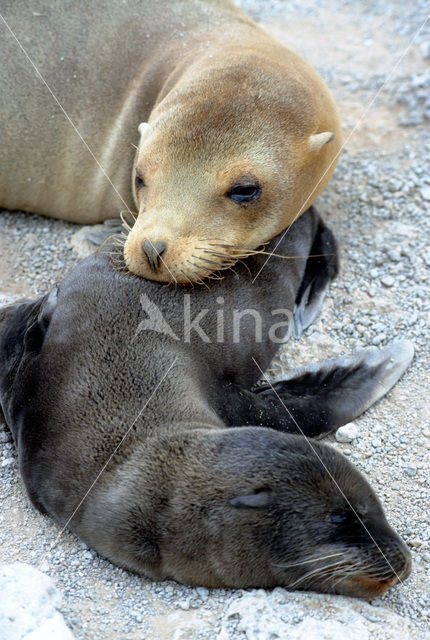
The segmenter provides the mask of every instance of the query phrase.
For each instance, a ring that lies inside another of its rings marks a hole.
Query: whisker
[[[332,586],[331,584],[333,590],[338,584],[339,584],[353,575],[357,573],[357,571],[360,567],[360,564],[356,564],[358,565],[355,565],[349,569],[345,570],[338,580],[334,581],[333,580]],[[335,575],[332,577],[334,578],[337,576]]]
[[[130,215],[132,218],[134,222],[136,222],[138,214],[136,212],[136,216],[132,211],[128,210],[121,210],[120,213],[120,217],[124,225],[129,228],[130,231],[131,229],[131,227],[130,227],[128,222],[125,219],[125,215]]]
[[[314,556],[300,562],[289,564],[279,564],[271,563],[272,567],[273,566],[284,568],[289,568],[299,566],[313,562],[316,562],[328,559],[329,558],[340,556],[345,556],[344,551],[335,553],[323,556]]]
[[[204,280],[199,277],[194,271],[191,275],[195,278],[194,282],[197,284],[205,286],[208,290],[210,290],[208,285],[204,281]]]
[[[218,266],[219,264],[218,262],[201,257],[202,256],[197,256],[193,254],[191,254],[192,256],[193,257],[197,259],[208,263],[211,264]]]
[[[249,275],[252,276],[252,273],[250,269],[244,260],[238,259],[238,262],[242,264],[247,270]]]
[[[192,280],[189,278],[184,270],[180,269],[180,270],[182,274],[186,279],[191,286],[193,288],[194,288],[194,284]]]
[[[314,577],[314,578],[318,576],[318,574],[324,574],[328,570],[332,570],[332,568],[344,563],[344,560],[339,560],[338,562],[332,563],[323,567],[316,568],[306,573],[288,586],[289,589],[294,587],[301,583],[306,582],[309,578]]]
[[[247,249],[243,246],[237,245],[237,247],[245,249],[244,253],[235,253],[231,254],[216,252],[206,249],[206,252],[219,257],[228,257],[233,259],[244,258],[256,255],[265,255],[282,259],[304,259],[322,257],[326,257],[336,255],[333,253],[316,254],[298,255],[290,255],[286,256],[272,252],[261,250]],[[208,244],[208,246],[217,246],[229,248],[233,248],[236,246],[234,245]],[[205,247],[196,247],[196,249],[205,250]]]
[[[212,272],[212,270],[207,267],[203,266],[199,266],[192,262],[187,259],[186,261],[193,266],[194,270],[192,275],[194,276],[198,274],[196,273],[202,269],[203,269],[208,272],[204,277],[209,279],[218,280],[222,279],[222,277],[217,275],[217,274]],[[202,283],[201,279],[199,283]]]

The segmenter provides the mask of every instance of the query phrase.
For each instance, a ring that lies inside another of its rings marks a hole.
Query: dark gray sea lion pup
[[[380,503],[364,477],[337,450],[301,435],[318,436],[353,418],[386,393],[409,364],[414,350],[408,341],[307,366],[270,385],[253,388],[279,346],[273,342],[274,310],[295,308],[302,329],[315,314],[318,301],[337,268],[334,240],[313,209],[304,214],[277,248],[286,256],[321,255],[317,258],[272,261],[253,285],[252,280],[265,256],[252,257],[223,280],[189,293],[119,272],[112,267],[107,253],[85,259],[46,297],[7,306],[0,311],[0,402],[18,449],[20,469],[31,501],[40,511],[50,513],[112,562],[150,577],[212,587],[272,587],[276,585],[372,598],[407,576],[410,570],[409,550],[387,522]],[[241,317],[240,342],[233,340],[233,311],[252,309],[261,316],[261,342],[255,339],[255,314]],[[192,320],[202,315],[200,326],[208,341],[192,330],[189,342],[183,334],[184,309],[190,309]],[[214,322],[223,298],[224,342],[217,342],[219,323]]]
[[[2,170],[0,174],[0,207],[21,209],[86,224],[117,217],[126,206],[138,216],[125,244],[125,260],[130,271],[143,277],[159,281],[196,282],[274,237],[310,206],[330,181],[341,147],[340,121],[333,98],[319,75],[304,60],[268,35],[230,0],[131,0],[106,4],[105,0],[74,0],[65,6],[63,0],[38,0],[37,11],[30,0],[6,0],[0,8],[6,22],[0,21],[0,58]]]

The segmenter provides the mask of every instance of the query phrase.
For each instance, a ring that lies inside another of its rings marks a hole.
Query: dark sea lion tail
[[[354,419],[386,394],[399,379],[412,361],[414,350],[412,343],[406,340],[401,340],[383,348],[370,347],[353,354],[310,364],[295,370],[268,385],[256,388],[254,394],[263,398],[267,404],[267,426],[293,433],[303,433],[307,436],[314,437],[323,435]]]

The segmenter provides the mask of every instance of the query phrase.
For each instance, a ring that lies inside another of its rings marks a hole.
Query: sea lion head
[[[293,76],[288,79],[281,64],[277,66],[255,54],[242,54],[242,59],[236,63],[229,59],[192,66],[153,111],[149,122],[139,125],[140,141],[133,169],[133,189],[138,215],[125,243],[124,254],[126,266],[132,273],[152,280],[183,283],[198,282],[221,269],[231,268],[238,259],[245,257],[286,228],[312,203],[328,182],[332,174],[340,144],[340,136],[334,104],[329,114],[319,103],[320,99],[314,87]]]
[[[276,535],[270,538],[270,566],[278,580],[290,589],[318,591],[371,599],[384,593],[409,575],[411,568],[411,555],[405,544],[387,522],[381,503],[365,478],[346,458],[332,447],[296,437],[291,452],[283,454],[285,477],[273,486],[269,483],[257,495],[262,495],[262,516],[270,515]],[[247,502],[254,499],[255,492],[234,498],[232,505],[247,510]]]
[[[411,567],[411,555],[405,544],[387,522],[380,502],[364,476],[339,452],[332,447],[298,436],[242,429],[234,436],[228,436],[228,445],[223,448],[223,462],[234,478],[235,494],[228,502],[231,511],[228,526],[231,535],[238,534],[237,550],[232,561],[241,571],[248,572],[248,581],[259,583],[258,573],[265,574],[267,586],[281,585],[291,589],[320,591],[370,599],[380,595],[409,575]],[[256,545],[251,569],[245,557],[247,546]]]

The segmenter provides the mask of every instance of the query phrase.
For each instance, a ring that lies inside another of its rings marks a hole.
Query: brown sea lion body
[[[27,0],[7,1],[2,11],[7,24],[0,23],[2,58],[1,82],[4,101],[0,110],[2,165],[0,184],[0,205],[11,210],[25,210],[84,224],[117,217],[122,209],[138,210],[139,216],[125,246],[126,265],[133,273],[158,280],[195,281],[274,237],[312,204],[332,176],[341,142],[338,114],[330,93],[317,73],[301,58],[273,39],[228,0],[175,0],[164,5],[152,0],[111,3],[108,9],[102,0],[76,1],[66,6],[59,0],[40,2],[36,11]]]
[[[330,253],[330,258],[270,262],[262,277],[252,282],[265,257],[256,255],[209,289],[197,287],[190,293],[183,287],[173,288],[115,271],[104,253],[81,262],[51,293],[38,300],[14,304],[0,310],[0,405],[18,448],[21,475],[33,504],[76,532],[86,543],[117,564],[156,579],[166,578],[213,587],[273,587],[277,585],[367,597],[379,595],[410,573],[410,551],[387,523],[380,503],[365,478],[339,452],[308,437],[326,433],[359,414],[388,391],[409,364],[414,348],[405,341],[305,366],[269,384],[254,387],[279,347],[281,310],[289,310],[300,325],[336,272],[333,238],[313,211],[306,212],[278,246],[282,254]],[[235,312],[241,314],[240,332],[235,336]],[[194,326],[187,332],[187,309]]]

